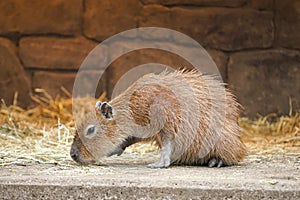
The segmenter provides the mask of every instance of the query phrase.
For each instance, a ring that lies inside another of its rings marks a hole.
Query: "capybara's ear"
[[[97,101],[95,105],[95,109],[100,115],[101,113],[101,108],[102,102],[101,101]]]
[[[100,114],[100,109],[102,102],[101,101],[97,101],[95,105],[95,110],[99,112]]]
[[[102,104],[101,102],[100,108],[99,110],[102,115],[106,117],[104,118],[111,119],[113,118],[112,110],[112,107],[109,103],[105,102],[103,102]],[[96,105],[98,103],[97,101]]]

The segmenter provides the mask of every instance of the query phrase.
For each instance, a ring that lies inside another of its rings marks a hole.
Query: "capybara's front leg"
[[[148,165],[149,168],[166,168],[170,166],[171,162],[171,155],[173,147],[172,142],[172,140],[168,138],[165,138],[162,142],[161,155],[160,159],[156,162]]]

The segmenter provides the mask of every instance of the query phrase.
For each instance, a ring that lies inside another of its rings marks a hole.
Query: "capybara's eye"
[[[93,126],[90,126],[87,130],[87,135],[89,135],[93,133],[94,133],[95,129],[95,126],[91,125]]]

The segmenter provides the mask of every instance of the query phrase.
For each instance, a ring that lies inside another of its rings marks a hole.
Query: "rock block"
[[[243,114],[255,117],[257,113],[264,115],[271,113],[288,114],[290,109],[289,104],[289,98],[292,99],[294,109],[300,108],[300,69],[299,65],[300,61],[300,51],[276,50],[267,50],[265,51],[261,51],[237,53],[230,56],[228,67],[228,81],[230,86],[237,94],[239,101],[245,109]]]
[[[145,4],[158,4],[171,6],[172,5],[189,5],[206,6],[218,6],[233,7],[237,7],[241,6],[245,4],[246,0],[143,0],[141,1]]]
[[[218,68],[220,74],[224,82],[227,82],[227,66],[228,56],[224,53],[220,51],[208,49],[207,52],[211,57],[215,63]]]
[[[63,93],[61,89],[61,87],[63,87],[68,90],[71,94],[72,92],[73,86],[76,74],[74,73],[58,73],[52,72],[38,71],[33,73],[32,80],[32,87],[33,89],[37,88],[41,88],[46,90],[52,97],[56,97],[58,95],[62,95]]]
[[[85,2],[84,25],[84,33],[87,37],[95,39],[99,41],[102,41],[113,35],[123,31],[137,27],[137,18],[141,9],[142,5],[139,0],[130,0],[126,2],[122,0],[109,1],[87,0]]]
[[[241,9],[219,8],[200,8],[190,9],[177,7],[167,8],[160,5],[148,5],[143,8],[139,23],[141,27],[158,26],[173,29],[189,36],[196,40],[203,46],[215,49],[230,51],[252,48],[267,48],[271,46],[273,42],[273,17],[271,12],[265,11],[259,11],[252,9]]]
[[[108,70],[105,71],[101,70],[81,70],[81,71],[77,73],[76,80],[80,84],[76,84],[77,88],[75,88],[75,93],[73,93],[74,97],[78,97],[79,96],[83,97],[88,96],[97,98],[107,91],[107,82],[110,77],[108,75]],[[74,87],[73,90],[74,92]]]
[[[139,50],[131,52],[120,57],[111,64],[109,68],[110,74],[108,88],[109,98],[113,91],[116,84],[128,71],[133,70],[138,70],[135,68],[143,64],[152,63],[157,63],[175,68],[179,68],[183,66],[187,66],[189,65],[186,61],[181,59],[180,57],[170,53],[161,50],[151,49],[144,50]],[[125,82],[123,84],[121,91],[118,91],[118,94],[129,86],[135,81],[143,74],[154,72],[158,72],[156,70],[157,68],[149,65],[149,67],[144,68],[134,72],[137,72],[132,74],[129,79]]]
[[[65,88],[72,94],[73,90],[74,82],[77,77],[80,81],[80,84],[76,94],[80,96],[84,96],[88,95],[94,97],[99,97],[106,89],[106,73],[103,73],[103,71],[89,70],[85,70],[78,73],[65,73],[38,71],[33,73],[32,80],[32,88],[42,88],[46,90],[52,97],[59,95],[64,95],[63,90],[62,92],[61,87]],[[91,84],[96,84],[96,93],[91,95],[90,92],[94,85]],[[101,77],[98,76],[100,72],[104,75]]]
[[[281,0],[276,0],[275,3],[275,14],[276,34],[275,32],[276,44],[277,44],[283,47],[294,48],[300,49],[300,1],[298,0],[287,0],[283,1]]]
[[[170,9],[166,7],[159,5],[147,5],[143,7],[141,15],[139,19],[139,25],[142,27],[152,26],[153,27],[157,27],[172,28],[172,22]]]
[[[36,37],[25,37],[20,40],[19,47],[19,54],[22,61],[26,68],[51,69],[63,69],[74,70],[78,69],[83,61],[90,52],[97,44],[97,43],[88,40],[81,37],[79,38],[58,38]]]
[[[11,40],[5,38],[1,38],[0,36],[0,42],[1,46],[5,47],[11,51],[15,54],[17,55],[18,51],[17,47],[13,44]]]
[[[29,105],[31,101],[30,94],[31,90],[30,89],[30,83],[28,78],[16,54],[16,48],[13,43],[6,39],[0,38],[0,70],[1,68],[0,75],[0,98],[3,99],[9,105],[13,103],[14,95],[16,91],[18,94],[18,105],[25,107]]]
[[[247,6],[251,8],[253,8],[259,10],[272,10],[273,8],[274,1],[272,0],[248,0],[247,3],[248,5]]]
[[[198,41],[201,45],[217,49],[229,51],[251,48],[266,48],[271,46],[273,41],[273,31],[272,12],[261,12],[250,9],[234,9],[218,8],[196,9],[172,8],[172,16],[173,28],[176,30],[186,34]]]
[[[0,33],[3,34],[17,33],[26,34],[53,34],[72,35],[76,35],[80,34],[81,30],[82,0],[64,1],[66,0],[38,0],[40,1],[32,0],[8,0],[6,1],[0,1]]]
[[[118,94],[123,91],[135,81],[139,78],[144,74],[153,72],[158,73],[167,66],[176,69],[181,69],[185,68],[189,69],[193,69],[198,66],[193,67],[185,58],[175,54],[175,53],[152,48],[154,49],[144,49],[136,50],[126,54],[124,54],[113,62],[109,67],[109,76],[107,88],[108,88],[108,97],[117,90],[115,87],[119,80],[122,86],[120,90],[119,86],[117,87],[119,88],[117,92]],[[165,42],[164,43],[155,41],[158,43],[152,43],[154,47],[159,44],[164,44],[162,46],[173,45],[171,49],[182,49],[182,51],[186,52],[190,55],[193,55],[192,58],[197,60],[202,58],[198,56],[203,56],[203,58],[200,62],[203,66],[199,66],[205,69],[205,70],[214,71],[213,69],[208,69],[211,63],[210,62],[214,61],[218,68],[223,80],[226,80],[226,71],[227,55],[221,52],[214,50],[208,50],[207,52],[213,59],[208,61],[205,52],[203,54],[196,52],[201,50],[193,48],[177,45],[175,46],[174,44]],[[137,44],[125,43],[120,42],[113,45],[111,56],[114,52],[118,55],[126,49],[130,49]],[[141,68],[141,66],[146,64],[148,65]],[[161,65],[160,68],[157,64]],[[127,77],[125,82],[125,76]],[[190,61],[194,62],[195,60]]]

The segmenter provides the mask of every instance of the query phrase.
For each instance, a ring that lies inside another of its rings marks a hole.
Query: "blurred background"
[[[62,87],[71,92],[77,71],[87,54],[98,44],[104,40],[118,33],[132,28],[153,26],[169,28],[186,34],[200,43],[208,52],[216,63],[224,80],[238,97],[239,102],[244,106],[243,116],[254,117],[258,114],[265,115],[269,113],[287,114],[300,108],[300,0],[131,0],[125,1],[119,0],[6,0],[0,2],[0,98],[4,99],[7,105],[12,104],[17,91],[18,97],[17,104],[24,108],[33,105],[31,96],[36,88],[43,88],[52,96],[67,94]],[[112,63],[105,73],[99,84],[99,95],[105,91],[109,97],[114,85],[123,74],[132,67],[156,59],[161,63],[176,67],[171,54],[154,51],[136,52],[123,56]]]

